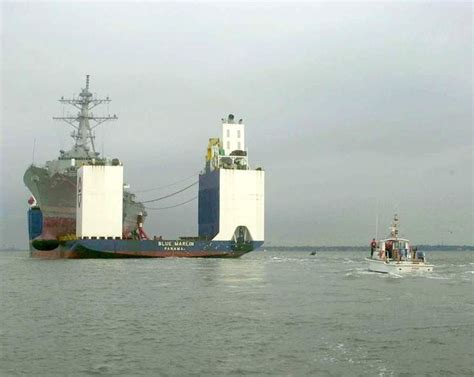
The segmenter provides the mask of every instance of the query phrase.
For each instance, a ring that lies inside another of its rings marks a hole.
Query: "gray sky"
[[[97,149],[124,161],[126,181],[136,190],[163,185],[197,173],[203,166],[208,137],[220,136],[220,119],[230,113],[244,119],[251,164],[266,169],[266,242],[273,245],[364,245],[374,236],[376,212],[379,218],[379,234],[386,234],[394,210],[400,213],[402,233],[417,243],[473,244],[472,6],[469,2],[289,3],[159,3],[65,2],[39,3],[2,2],[2,66],[0,245],[27,246],[26,210],[29,194],[21,179],[32,159],[33,141],[36,137],[35,163],[57,158],[59,149],[69,149],[71,142],[68,125],[54,122],[51,117],[63,113],[57,99],[77,93],[90,73],[92,91],[113,98],[109,111],[120,119],[97,130]],[[197,234],[197,201],[185,206],[165,211],[150,211],[146,227],[149,233],[172,237]],[[158,205],[173,205],[196,195],[196,188]],[[179,187],[139,195],[142,200],[154,198]]]

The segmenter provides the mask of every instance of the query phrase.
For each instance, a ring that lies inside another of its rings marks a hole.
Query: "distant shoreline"
[[[263,249],[270,251],[287,251],[290,249],[296,251],[364,251],[369,250],[369,246],[265,246],[264,244]],[[418,250],[433,251],[474,251],[474,246],[470,245],[427,245],[422,244],[416,245]]]

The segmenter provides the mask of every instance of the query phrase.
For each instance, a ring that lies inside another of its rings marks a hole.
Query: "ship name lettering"
[[[174,246],[194,246],[194,242],[188,241],[175,241]]]
[[[172,246],[172,242],[170,241],[159,241],[158,244],[158,246]]]
[[[185,251],[187,250],[183,247],[166,246],[164,248],[165,251]]]
[[[192,241],[158,241],[157,244],[158,246],[167,247],[190,247],[194,246],[194,242]]]

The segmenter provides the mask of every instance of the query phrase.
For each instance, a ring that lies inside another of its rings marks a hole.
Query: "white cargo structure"
[[[222,128],[222,139],[210,138],[207,150],[205,171],[199,177],[199,237],[220,241],[227,241],[242,238],[246,241],[264,242],[264,203],[265,199],[264,190],[265,173],[261,168],[253,169],[249,167],[247,151],[245,147],[245,126],[241,120],[235,122],[234,117],[231,113],[227,119],[223,119]]]
[[[85,165],[78,170],[77,179],[76,235],[79,238],[122,237],[123,207],[123,166]]]
[[[244,236],[247,240],[264,241],[264,170],[246,170],[220,169],[219,174],[219,232],[214,238],[214,240],[228,240],[232,239],[237,227],[242,226],[247,228],[249,234]]]

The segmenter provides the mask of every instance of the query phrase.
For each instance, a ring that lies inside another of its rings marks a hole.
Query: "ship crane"
[[[95,137],[92,132],[92,130],[101,124],[107,121],[112,121],[118,119],[117,115],[96,116],[90,111],[95,107],[102,104],[109,104],[111,101],[109,97],[102,99],[93,96],[93,94],[89,91],[90,75],[86,75],[86,87],[83,88],[78,98],[67,99],[63,97],[58,101],[64,105],[69,105],[73,106],[79,110],[76,116],[53,117],[53,119],[63,121],[72,126],[76,130],[71,133],[71,135],[75,141],[74,149],[79,149],[83,151],[87,157],[95,157],[99,155],[96,151],[94,141]],[[91,121],[96,123],[91,127]],[[92,150],[92,155],[90,154],[90,150]]]

